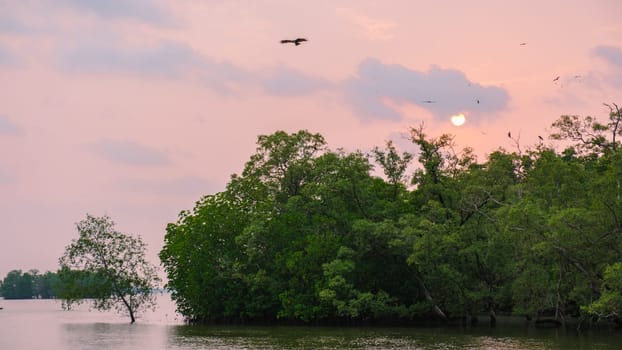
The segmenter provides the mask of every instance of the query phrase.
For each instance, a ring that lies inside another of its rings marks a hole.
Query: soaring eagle
[[[304,42],[308,40],[305,38],[297,38],[293,40],[285,39],[286,40],[282,40],[279,42],[283,44],[288,43],[294,43],[296,47],[297,46],[301,44],[301,42]]]

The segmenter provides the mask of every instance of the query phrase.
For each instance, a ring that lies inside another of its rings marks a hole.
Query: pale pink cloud
[[[22,133],[22,129],[14,122],[9,118],[8,117],[1,114],[0,115],[0,135],[15,135],[20,134]]]
[[[0,44],[0,69],[5,68],[16,67],[20,65],[18,55],[13,52],[10,48],[4,47]]]
[[[166,154],[154,148],[141,145],[133,141],[123,140],[119,140],[103,139],[92,145],[93,151],[99,155],[113,162],[138,166],[165,166],[170,164],[170,161]]]
[[[604,61],[608,65],[609,71],[607,75],[603,76],[603,80],[611,84],[617,88],[622,89],[622,47],[611,46],[607,46],[603,45],[594,48],[593,52],[596,57]]]
[[[267,93],[279,96],[289,96],[306,95],[321,90],[333,87],[332,83],[321,78],[311,76],[286,66],[287,65],[279,65],[262,76],[258,77],[261,84]]]
[[[351,8],[338,7],[336,11],[338,15],[343,17],[363,30],[365,36],[371,40],[388,40],[394,38],[393,30],[398,24],[394,21],[379,19],[357,13]]]
[[[180,176],[175,178],[157,179],[131,178],[118,179],[118,187],[139,195],[170,197],[176,197],[201,196],[202,194],[215,193],[222,190],[222,184],[212,182],[204,178],[197,176]]]
[[[272,67],[260,67],[253,71],[226,61],[220,62],[193,49],[189,46],[180,42],[169,41],[137,46],[111,37],[105,37],[95,43],[89,42],[62,49],[59,53],[60,68],[69,73],[87,75],[109,75],[109,74],[162,79],[172,79],[193,81],[222,94],[238,94],[242,87],[250,88],[257,87],[270,94],[285,96],[305,94],[330,87],[331,83],[321,78],[312,76],[283,64],[276,65]]]
[[[398,64],[385,64],[377,60],[368,58],[360,64],[357,76],[345,81],[344,87],[347,98],[353,106],[355,112],[364,120],[381,119],[398,120],[402,119],[398,112],[386,104],[383,99],[387,98],[398,103],[408,103],[417,105],[433,113],[438,119],[443,120],[451,115],[463,112],[471,112],[478,113],[478,119],[472,120],[476,122],[482,118],[488,117],[505,109],[509,98],[508,92],[504,89],[496,86],[485,86],[469,80],[463,72],[451,69],[445,69],[435,66],[426,71],[413,70]]]
[[[28,31],[29,27],[17,18],[13,16],[10,16],[7,12],[3,11],[4,12],[0,12],[0,33],[10,33],[15,34],[24,33]]]
[[[126,19],[142,21],[155,25],[169,25],[173,22],[173,18],[169,14],[165,5],[166,2],[154,0],[60,0],[54,2],[58,5],[64,5],[75,10],[92,13],[105,19]]]

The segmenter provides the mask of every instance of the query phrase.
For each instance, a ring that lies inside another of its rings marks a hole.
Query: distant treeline
[[[74,298],[89,298],[97,296],[98,286],[105,282],[105,278],[89,272],[65,269],[54,272],[47,271],[41,275],[37,269],[33,269],[26,272],[19,270],[12,270],[7,275],[0,283],[0,296],[6,299],[52,299],[57,298],[61,299]]]
[[[552,125],[551,142],[558,141],[566,148],[559,152],[543,136],[527,147],[512,132],[506,135],[512,151],[499,148],[479,163],[470,148],[456,153],[452,136],[429,137],[422,127],[410,129],[410,141],[418,148],[416,154],[400,153],[391,142],[369,154],[329,150],[322,135],[301,131],[290,134],[281,131],[258,137],[257,149],[240,174],[233,175],[224,192],[203,196],[191,211],[181,211],[178,222],[169,224],[160,258],[168,276],[168,286],[180,312],[195,322],[242,322],[288,320],[307,322],[336,321],[430,320],[473,319],[469,316],[485,314],[493,321],[498,313],[538,317],[546,315],[558,321],[608,319],[619,322],[622,311],[622,149],[622,119],[616,106],[604,124],[589,117],[563,116]],[[380,179],[373,170],[374,163],[385,176]],[[418,159],[418,166],[409,166],[412,158]]]
[[[39,274],[38,270],[33,269],[26,272],[19,270],[12,270],[7,275],[0,283],[0,295],[5,299],[27,299],[38,298],[47,299],[56,297],[55,289],[59,282],[57,274],[49,271],[43,274]]]

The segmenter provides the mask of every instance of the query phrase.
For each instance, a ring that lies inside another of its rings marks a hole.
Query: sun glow
[[[454,115],[450,117],[451,123],[455,126],[460,126],[464,124],[466,119],[465,118],[464,114],[461,113],[461,114]]]

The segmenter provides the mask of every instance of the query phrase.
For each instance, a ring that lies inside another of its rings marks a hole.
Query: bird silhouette
[[[285,39],[280,41],[281,44],[292,43],[296,46],[300,45],[303,42],[309,41],[305,38],[297,38],[293,40],[287,39]]]
[[[558,81],[560,78],[560,76],[558,76],[552,80],[555,82]]]
[[[478,99],[476,101],[478,105],[480,102],[480,100]]]
[[[430,100],[425,100],[421,101],[421,103],[436,103],[436,101]]]
[[[520,46],[525,46],[526,44],[527,43],[524,42],[520,43]]]
[[[538,135],[538,137],[540,140],[541,141],[545,140],[544,139],[542,136]]]
[[[507,132],[509,133],[507,134],[510,139],[511,137],[511,132]]]

